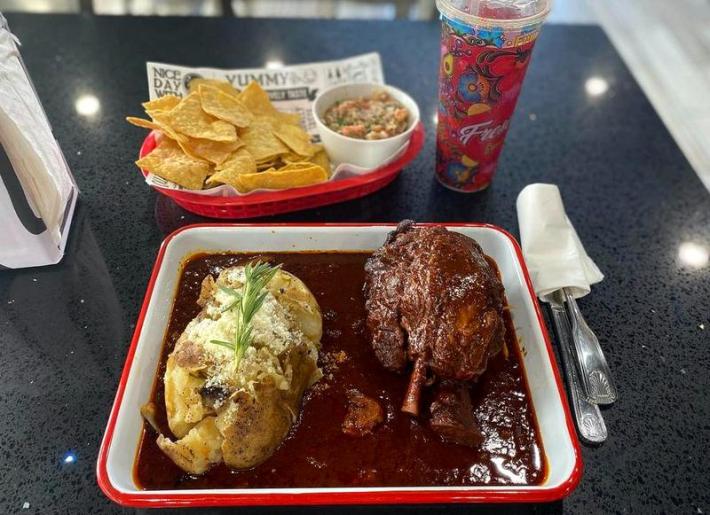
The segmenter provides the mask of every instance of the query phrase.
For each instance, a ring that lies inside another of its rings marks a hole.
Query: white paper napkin
[[[60,227],[65,213],[67,203],[73,194],[74,184],[66,163],[52,132],[43,109],[35,93],[21,60],[15,39],[6,27],[4,19],[0,18],[0,139],[31,206],[43,220],[53,241],[58,245],[61,239]]]
[[[23,268],[57,263],[63,256],[77,195],[77,188],[60,148],[52,133],[51,127],[26,71],[19,53],[19,43],[10,31],[5,19],[0,12],[0,268]]]
[[[574,228],[566,214],[558,187],[551,184],[532,184],[525,187],[517,197],[517,210],[523,254],[537,295],[543,300],[545,295],[562,288],[570,288],[576,299],[590,293],[591,285],[601,281],[604,277],[600,270],[587,254]]]

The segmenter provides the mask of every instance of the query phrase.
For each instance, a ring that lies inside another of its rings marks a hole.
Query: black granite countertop
[[[603,412],[611,435],[603,447],[582,449],[585,469],[581,484],[566,501],[546,505],[501,507],[500,511],[541,513],[652,512],[710,513],[710,373],[710,266],[692,268],[679,257],[679,246],[690,241],[710,248],[710,197],[600,28],[588,26],[546,26],[538,43],[493,187],[481,194],[463,195],[447,191],[433,180],[434,146],[432,119],[435,111],[439,29],[436,23],[230,20],[11,15],[8,22],[22,41],[24,58],[82,193],[65,259],[57,266],[0,273],[0,513],[109,513],[122,511],[103,496],[94,478],[97,453],[155,254],[164,235],[181,225],[201,221],[148,188],[132,163],[145,132],[124,122],[123,116],[140,114],[140,102],[147,98],[146,60],[221,67],[257,67],[274,58],[290,63],[338,58],[375,49],[381,53],[388,82],[409,91],[419,103],[428,133],[424,151],[394,183],[368,198],[264,220],[295,221],[484,221],[517,232],[515,198],[523,186],[539,180],[559,184],[569,213],[588,251],[607,276],[580,305],[602,342],[620,391],[618,403]],[[86,118],[76,113],[75,101],[88,93],[101,101],[98,115]],[[609,82],[608,93],[593,98],[585,93],[585,81],[595,75]],[[470,513],[470,506],[404,508],[397,512]],[[299,512],[385,513],[385,508],[310,509]],[[284,510],[243,510],[261,513],[288,512]]]

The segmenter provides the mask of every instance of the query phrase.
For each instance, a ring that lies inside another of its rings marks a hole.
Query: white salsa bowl
[[[329,157],[335,164],[346,163],[369,169],[375,169],[385,163],[400,150],[404,147],[411,137],[420,119],[419,109],[415,101],[407,94],[395,87],[376,83],[349,83],[335,86],[325,90],[319,94],[312,106],[313,113],[319,135]],[[357,139],[340,134],[327,127],[322,120],[327,109],[339,101],[369,96],[374,93],[384,91],[409,111],[409,120],[407,130],[402,133],[386,139],[374,140]]]

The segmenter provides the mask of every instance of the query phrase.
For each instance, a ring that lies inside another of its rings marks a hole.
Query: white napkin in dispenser
[[[77,187],[21,59],[16,38],[11,33],[4,17],[0,13],[0,268],[23,268],[58,263],[62,258],[78,193]]]

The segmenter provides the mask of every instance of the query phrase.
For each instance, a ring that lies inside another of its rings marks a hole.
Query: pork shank
[[[411,221],[404,221],[389,235],[384,246],[378,249],[365,264],[366,280],[365,289],[368,327],[374,352],[384,368],[403,374],[412,365],[409,383],[401,410],[418,416],[422,386],[445,380],[471,384],[485,371],[489,359],[501,350],[504,340],[504,291],[494,263],[474,240],[441,227],[415,227]],[[435,430],[442,406],[448,406],[449,416],[461,411],[460,406],[452,407],[451,403],[466,404],[469,393],[465,389],[454,395],[448,394],[445,401],[432,404],[431,422]],[[440,401],[443,393],[439,392],[433,396]],[[471,420],[460,421],[465,425],[470,425]]]

